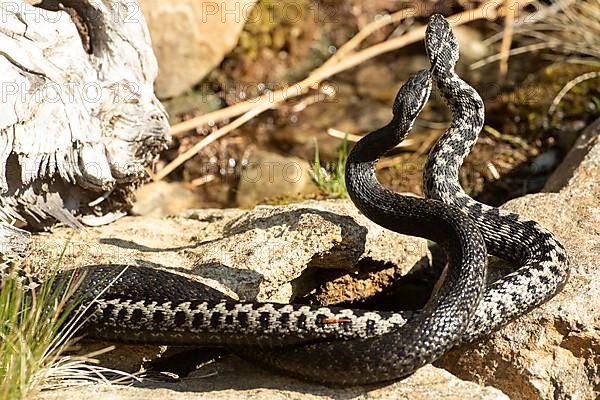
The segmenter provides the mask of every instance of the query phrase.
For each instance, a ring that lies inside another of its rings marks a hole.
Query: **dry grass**
[[[522,46],[508,50],[505,45],[506,39],[506,30],[488,39],[488,45],[502,39],[503,46],[499,53],[479,61],[471,65],[471,69],[476,69],[493,62],[507,62],[509,55],[514,55],[537,51],[550,50],[553,54],[561,56],[563,62],[586,64],[600,67],[600,0],[558,0],[549,6],[538,2],[533,3],[536,11],[516,21],[513,27],[512,35]],[[600,70],[586,73],[576,77],[567,83],[554,97],[548,110],[548,114],[552,115],[557,109],[560,102],[567,92],[580,83],[587,80],[600,78]]]
[[[600,8],[600,0],[581,0],[577,1],[565,0],[558,0],[551,6],[534,3],[537,11],[516,20],[513,31],[513,38],[522,45],[510,50],[510,55],[522,54],[533,51],[547,50],[569,56],[572,61],[582,62],[595,64],[600,66]],[[475,69],[502,59],[503,55],[499,53],[474,63],[471,68]],[[500,41],[504,33],[499,33],[486,41],[490,44]]]
[[[63,351],[68,344],[70,336],[65,330],[69,314],[73,311],[73,305],[69,305],[62,299],[56,296],[52,290],[54,283],[61,286],[69,284],[65,282],[56,282],[55,276],[48,275],[43,283],[35,289],[35,295],[25,295],[27,288],[23,286],[24,282],[20,280],[18,274],[12,274],[3,280],[0,293],[0,399],[15,399],[28,398],[38,390],[45,381],[45,368],[56,361],[56,356]]]
[[[93,364],[93,354],[77,357],[64,355],[75,340],[74,336],[83,321],[86,306],[73,297],[73,290],[78,286],[79,278],[59,279],[57,274],[58,266],[52,266],[42,279],[40,284],[22,278],[15,272],[4,272],[0,284],[0,400],[28,399],[44,389],[101,382],[106,383],[111,381],[107,377],[115,374],[119,379],[132,377],[127,374],[102,368]]]

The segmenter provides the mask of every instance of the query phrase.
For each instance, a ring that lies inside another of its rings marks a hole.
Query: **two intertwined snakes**
[[[447,21],[441,15],[433,15],[428,25],[425,43],[432,68],[413,75],[401,88],[394,103],[392,120],[385,126],[367,135],[356,144],[349,155],[346,167],[346,183],[349,195],[359,210],[376,223],[395,232],[431,239],[441,245],[447,253],[448,267],[442,284],[423,309],[408,316],[398,313],[287,304],[240,302],[228,299],[223,294],[200,283],[168,272],[142,267],[111,265],[83,267],[80,271],[81,278],[74,295],[87,303],[87,321],[82,330],[90,337],[121,342],[225,346],[237,353],[261,364],[309,380],[332,384],[364,384],[403,377],[437,358],[456,345],[487,335],[554,296],[564,285],[568,276],[568,264],[565,250],[553,235],[534,222],[477,202],[464,193],[458,181],[459,168],[476,140],[484,120],[484,105],[477,92],[456,75],[453,68],[458,60],[458,44]],[[433,80],[452,111],[454,120],[432,150],[424,172],[424,182],[427,199],[399,195],[383,187],[375,177],[375,164],[380,157],[403,140],[428,99]],[[519,268],[486,287],[487,252],[514,262]]]

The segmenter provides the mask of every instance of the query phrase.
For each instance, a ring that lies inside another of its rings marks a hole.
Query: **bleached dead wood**
[[[92,223],[105,220],[108,213],[121,212],[127,208],[132,189],[146,178],[146,169],[164,147],[168,137],[168,124],[165,111],[153,93],[153,82],[157,73],[157,67],[145,21],[134,0],[103,0],[44,0],[34,7],[20,0],[0,0],[0,218],[4,224],[20,220],[35,228],[44,228],[57,220],[75,226],[81,226],[81,221]],[[5,225],[0,231],[0,238],[6,255],[16,240],[16,231]]]

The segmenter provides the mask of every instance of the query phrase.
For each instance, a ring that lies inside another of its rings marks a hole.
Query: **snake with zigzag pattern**
[[[392,122],[362,138],[350,152],[346,167],[346,182],[349,195],[359,210],[376,223],[395,232],[431,239],[441,245],[447,253],[449,266],[442,284],[423,309],[411,314],[301,305],[231,301],[218,291],[180,275],[144,267],[115,265],[86,266],[75,271],[76,289],[72,295],[85,304],[87,321],[81,330],[90,337],[121,342],[154,344],[227,346],[237,353],[261,364],[305,379],[331,384],[364,384],[403,377],[439,357],[452,347],[488,334],[551,298],[563,287],[568,276],[568,264],[565,251],[555,237],[536,223],[476,202],[464,193],[458,181],[458,170],[476,140],[483,123],[484,112],[483,103],[477,92],[455,74],[454,66],[458,59],[458,44],[447,21],[441,15],[433,15],[428,25],[425,42],[432,68],[413,75],[401,88],[394,103]],[[452,110],[453,122],[431,151],[424,173],[424,182],[427,199],[399,195],[383,187],[375,177],[375,164],[380,157],[403,140],[428,99],[433,79]],[[487,250],[520,266],[516,271],[486,287]],[[72,278],[71,273],[60,273],[58,283]]]

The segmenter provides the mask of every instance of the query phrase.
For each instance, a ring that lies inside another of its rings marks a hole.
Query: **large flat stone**
[[[147,21],[159,67],[159,74],[155,84],[156,93],[161,99],[180,95],[201,81],[203,77],[221,62],[225,56],[237,44],[239,36],[256,0],[225,0],[219,1],[197,0],[178,0],[167,2],[156,0],[139,0],[140,9]],[[140,11],[132,6],[128,11],[132,20]]]
[[[276,376],[232,356],[217,364],[210,364],[198,370],[187,378],[177,383],[152,384],[142,388],[119,386],[97,386],[76,388],[44,393],[36,398],[40,400],[61,400],[85,398],[89,400],[159,400],[246,399],[313,400],[322,399],[390,399],[417,400],[434,399],[457,400],[508,400],[509,398],[498,389],[480,386],[474,383],[462,381],[446,371],[430,366],[423,367],[407,379],[394,383],[368,387],[329,388],[324,386],[309,384],[296,380],[280,376]]]
[[[400,274],[429,265],[427,242],[422,239],[397,234],[375,224],[359,213],[349,200],[331,200],[299,203],[282,206],[260,206],[247,212],[240,210],[195,210],[174,218],[125,217],[112,224],[74,232],[66,228],[56,228],[52,234],[35,235],[29,260],[35,265],[46,265],[48,260],[58,260],[60,254],[67,245],[62,261],[63,268],[71,268],[94,264],[126,264],[154,266],[188,274],[236,298],[248,300],[290,302],[298,294],[295,289],[310,290],[313,283],[306,271],[313,268],[333,268],[352,271],[361,260],[390,265]]]

